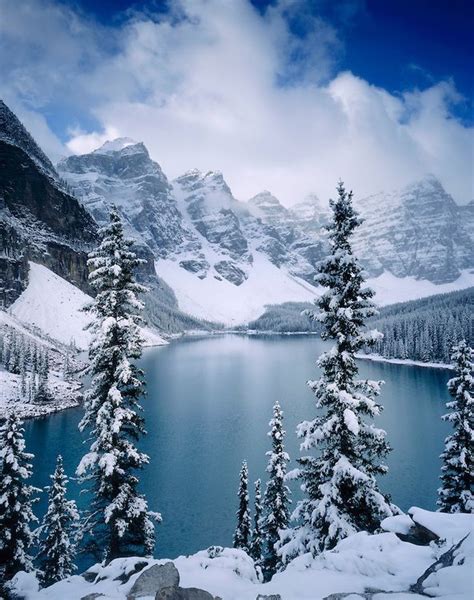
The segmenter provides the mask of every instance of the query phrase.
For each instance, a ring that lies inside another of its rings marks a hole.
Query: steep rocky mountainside
[[[81,156],[71,156],[58,163],[58,169],[99,224],[108,220],[108,207],[113,203],[119,208],[128,225],[129,234],[142,243],[146,244],[157,256],[166,256],[169,251],[184,241],[186,233],[182,226],[182,217],[171,198],[171,186],[158,164],[152,161],[143,143],[136,143],[126,137],[105,144],[97,150],[89,154]]]
[[[283,301],[309,301],[315,292],[314,279],[318,262],[327,254],[328,244],[324,227],[329,215],[329,207],[313,195],[287,209],[267,190],[245,202],[237,201],[220,172],[190,171],[170,182],[157,163],[151,159],[144,145],[122,137],[89,154],[69,157],[58,164],[58,171],[100,224],[106,218],[108,205],[115,203],[119,207],[132,235],[154,254],[157,272],[175,290],[181,305],[201,316],[217,321],[219,316],[194,305],[207,303],[206,296],[221,296],[222,303],[226,303],[235,288],[242,288],[235,296],[235,302],[245,302],[256,293],[256,280],[266,276],[282,292],[270,297],[264,292],[260,304]],[[473,242],[473,208],[457,206],[435,178],[430,176],[402,190],[354,200],[364,221],[355,239],[355,250],[372,278],[386,272],[398,278],[409,277],[438,284],[456,281],[462,270],[474,267]],[[293,290],[288,297],[287,282]]]
[[[88,291],[86,256],[87,251],[95,241],[97,225],[78,200],[66,193],[53,166],[15,116],[4,103],[0,103],[0,306],[9,306],[26,286],[28,278],[28,260],[38,261],[84,290]]]
[[[437,284],[454,281],[459,276],[460,270],[474,267],[474,231],[473,222],[464,217],[469,207],[459,207],[434,176],[428,176],[422,180],[390,194],[379,194],[360,200],[357,207],[365,221],[357,234],[354,249],[371,275],[376,276],[385,271],[389,271],[398,277],[414,276],[418,279],[426,279]]]
[[[173,211],[168,200],[171,188],[158,166],[150,161],[147,151],[142,144],[131,144],[123,140],[105,146],[102,152],[93,153],[84,168],[90,174],[95,168],[103,171],[103,192],[107,199],[92,194],[92,201],[87,207],[70,194],[70,186],[60,177],[52,164],[10,109],[0,100],[0,307],[9,308],[26,288],[29,280],[29,260],[43,265],[87,293],[91,292],[88,282],[87,254],[97,241],[97,221],[102,224],[108,219],[107,204],[113,201],[126,206],[130,220],[125,220],[129,235],[135,238],[135,250],[145,261],[139,272],[139,279],[150,288],[145,298],[145,311],[148,322],[169,333],[207,326],[180,311],[173,290],[157,277],[154,264],[155,255],[165,255],[170,244],[174,245],[180,234],[181,215],[177,210]],[[118,146],[123,151],[121,161],[108,160],[108,152]],[[151,208],[147,203],[148,197],[152,197]],[[73,156],[70,160],[72,169],[75,161]]]

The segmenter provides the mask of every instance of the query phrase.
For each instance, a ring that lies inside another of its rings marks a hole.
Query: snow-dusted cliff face
[[[182,226],[182,218],[171,195],[171,186],[158,164],[150,159],[148,152],[144,145],[127,138],[121,138],[112,142],[108,142],[92,153],[80,156],[71,156],[58,163],[58,172],[66,179],[76,195],[100,224],[108,220],[109,206],[114,204],[119,208],[129,227],[129,234],[146,243],[157,256],[165,256],[185,239],[185,233]]]
[[[57,174],[52,163],[37,144],[33,138],[25,128],[21,122],[0,98],[0,139],[8,144],[16,146],[25,152],[36,164],[43,172],[53,179],[57,179]]]
[[[67,193],[52,164],[14,114],[0,100],[0,306],[9,306],[19,295],[28,283],[28,258],[44,264],[58,274],[84,289],[88,289],[87,277],[86,252],[96,241],[96,223],[80,203]]]
[[[364,222],[355,237],[354,249],[371,275],[376,276],[387,270],[399,277],[413,276],[419,279],[426,279],[436,283],[450,282],[459,277],[460,271],[474,266],[474,233],[473,222],[463,218],[468,209],[458,207],[436,178],[428,175],[426,178],[399,191],[388,194],[382,193],[360,200],[357,205]]]
[[[242,318],[252,318],[266,303],[292,300],[307,301],[318,292],[314,284],[317,264],[329,251],[324,227],[329,215],[329,206],[312,194],[291,208],[285,208],[273,194],[265,190],[245,203],[236,200],[221,173],[191,170],[170,183],[157,163],[151,159],[144,145],[127,138],[111,141],[90,154],[69,157],[58,164],[58,170],[77,196],[101,224],[107,218],[108,206],[113,203],[119,207],[132,235],[146,245],[156,257],[156,271],[175,291],[181,308],[197,316],[230,323]],[[456,281],[462,270],[474,267],[471,209],[458,207],[436,179],[429,177],[400,191],[354,200],[365,222],[355,238],[355,250],[372,278],[385,273],[396,277],[430,281],[436,284]],[[252,309],[235,311],[235,304],[252,304]],[[272,286],[282,293],[265,292]]]

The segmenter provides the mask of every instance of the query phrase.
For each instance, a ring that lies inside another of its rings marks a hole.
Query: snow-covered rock
[[[5,103],[0,99],[0,140],[4,141],[9,144],[16,146],[25,152],[36,163],[39,168],[53,180],[57,180],[58,178],[53,164],[41,149],[13,112],[9,109]]]
[[[440,532],[447,541],[424,546],[416,545],[400,540],[395,533],[368,534],[363,532],[353,535],[339,543],[334,550],[325,552],[314,558],[309,554],[298,557],[268,583],[260,583],[253,562],[243,550],[213,547],[190,556],[182,556],[172,561],[179,573],[181,588],[198,588],[224,600],[254,600],[259,596],[264,598],[279,594],[283,600],[319,600],[334,594],[358,597],[370,590],[376,600],[395,598],[406,600],[424,595],[444,599],[469,600],[472,596],[472,575],[474,564],[474,550],[471,532],[466,538],[466,528],[472,532],[474,521],[474,515],[441,515],[413,508],[410,513]],[[96,565],[82,576],[76,575],[41,591],[33,574],[20,573],[13,579],[13,589],[27,600],[62,600],[67,597],[73,600],[95,593],[105,600],[125,600],[145,569],[166,564],[168,560],[153,560],[134,557],[114,560],[107,566]]]
[[[128,594],[130,600],[155,595],[161,590],[165,588],[171,588],[179,586],[179,572],[171,561],[161,565],[155,564],[141,573],[135,581]]]
[[[471,224],[463,221],[461,210],[435,177],[427,177],[393,193],[382,193],[356,201],[356,205],[364,222],[356,233],[353,248],[370,274],[377,275],[387,271],[398,277],[413,277],[419,280],[427,280],[436,284],[451,282],[457,279],[463,269],[471,268],[474,264],[474,231]]]
[[[80,156],[71,156],[64,159],[58,164],[58,171],[63,178],[67,180],[75,194],[101,225],[108,221],[110,205],[115,204],[124,219],[126,232],[137,240],[148,245],[157,256],[167,256],[168,252],[185,241],[186,233],[182,225],[182,217],[171,194],[171,186],[158,164],[151,159],[145,146],[127,138],[121,138],[111,142],[107,142],[100,148],[92,153]]]

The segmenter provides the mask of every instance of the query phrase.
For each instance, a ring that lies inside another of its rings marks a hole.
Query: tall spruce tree
[[[454,427],[454,433],[445,439],[445,449],[441,456],[443,462],[441,479],[443,484],[438,491],[439,495],[438,505],[441,512],[455,513],[459,512],[474,513],[474,397],[474,383],[473,372],[474,351],[463,339],[453,350],[452,359],[455,370],[455,377],[448,381],[448,388],[453,400],[446,405],[452,411],[442,417]]]
[[[152,555],[155,542],[154,521],[161,520],[160,514],[149,511],[145,497],[137,491],[138,479],[136,472],[149,462],[148,456],[138,450],[135,444],[145,432],[139,399],[144,393],[143,373],[134,362],[141,356],[142,342],[139,331],[140,315],[143,306],[136,295],[146,290],[134,280],[134,271],[141,262],[130,249],[132,242],[124,238],[122,223],[115,208],[110,215],[110,224],[102,229],[100,245],[89,257],[90,281],[98,294],[87,308],[93,317],[91,322],[92,340],[89,348],[91,383],[85,399],[85,414],[80,424],[80,430],[90,430],[92,441],[89,451],[82,459],[76,471],[82,480],[92,482],[93,496],[90,513],[85,522],[86,530],[89,535],[88,548],[97,555],[101,554],[108,560],[127,555]]]
[[[233,543],[234,548],[239,548],[249,553],[251,534],[251,520],[249,506],[248,477],[248,469],[247,462],[244,460],[240,471],[238,495],[239,501],[239,507],[237,513],[237,526],[234,534]]]
[[[262,507],[261,484],[261,480],[257,479],[255,482],[254,524],[253,530],[252,530],[249,550],[249,554],[252,558],[257,566],[260,566],[262,555],[262,542],[263,544],[261,527],[262,515],[263,505]]]
[[[278,554],[277,547],[280,540],[280,532],[288,527],[289,517],[290,491],[285,482],[287,464],[290,459],[284,448],[284,442],[285,432],[283,428],[283,414],[278,400],[273,407],[273,418],[269,421],[270,430],[268,434],[272,441],[272,449],[266,453],[269,458],[267,469],[269,476],[264,495],[262,524],[263,542],[262,556],[263,560],[263,571],[265,580],[269,580],[281,565],[281,559]]]
[[[335,341],[334,346],[320,357],[317,364],[322,370],[321,378],[308,384],[316,396],[316,407],[322,413],[312,420],[300,423],[297,429],[298,436],[303,439],[301,450],[306,452],[318,448],[318,456],[304,456],[298,460],[300,467],[294,474],[302,483],[301,488],[305,496],[298,504],[292,516],[298,525],[282,549],[282,554],[285,558],[308,551],[315,554],[325,549],[333,548],[338,541],[358,531],[375,531],[383,518],[399,511],[378,488],[376,476],[386,472],[387,468],[381,461],[389,451],[384,431],[375,427],[370,420],[378,415],[383,407],[375,401],[380,389],[380,382],[359,379],[355,356],[363,347],[372,345],[380,335],[377,331],[365,331],[365,320],[376,313],[372,303],[373,291],[364,286],[363,272],[352,252],[351,237],[361,221],[352,206],[352,192],[347,193],[342,182],[337,187],[338,196],[335,201],[331,200],[332,218],[327,227],[331,249],[329,257],[320,264],[318,282],[327,289],[317,302],[319,310],[309,314],[324,325],[322,339]]]
[[[15,414],[10,414],[7,418],[0,431],[0,581],[5,582],[21,570],[28,571],[32,570],[32,558],[29,552],[35,538],[30,527],[37,519],[33,512],[32,506],[36,499],[33,495],[40,490],[30,485],[28,481],[32,474],[30,461],[34,458],[33,454],[25,452],[24,430],[21,422]]]
[[[66,500],[68,478],[64,471],[62,458],[59,454],[54,473],[50,476],[52,483],[48,490],[48,507],[40,529],[41,538],[39,557],[41,568],[40,580],[44,586],[48,586],[71,575],[75,569],[74,560],[76,551],[75,540],[79,519],[79,513],[74,500]]]

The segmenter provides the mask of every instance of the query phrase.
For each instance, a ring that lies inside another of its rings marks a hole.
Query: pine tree
[[[260,566],[262,555],[262,533],[261,529],[262,511],[261,482],[259,478],[255,482],[255,496],[254,525],[251,536],[251,540],[249,550],[249,554],[253,559],[256,565]]]
[[[101,230],[101,241],[97,250],[91,253],[88,263],[91,270],[90,281],[98,293],[88,308],[93,317],[91,325],[92,339],[89,351],[92,379],[85,401],[85,414],[80,424],[80,430],[90,429],[92,440],[90,450],[81,460],[76,473],[85,481],[91,482],[94,495],[91,513],[86,522],[90,539],[89,548],[96,554],[104,553],[107,560],[129,555],[152,555],[155,542],[154,520],[161,520],[160,514],[149,511],[145,497],[137,491],[138,481],[137,473],[148,461],[148,456],[137,449],[135,444],[145,432],[139,399],[144,393],[143,373],[133,362],[141,356],[142,342],[138,326],[143,305],[136,296],[146,289],[134,281],[134,270],[141,262],[130,249],[132,242],[124,239],[122,223],[115,208],[110,215],[110,224]]]
[[[352,252],[350,239],[355,229],[361,222],[352,206],[352,193],[347,193],[340,181],[337,201],[331,200],[332,220],[327,226],[331,248],[330,256],[320,264],[318,282],[328,290],[316,301],[320,310],[309,314],[324,325],[322,338],[335,340],[334,346],[319,358],[318,365],[322,370],[321,378],[308,384],[316,396],[316,408],[322,411],[314,420],[301,422],[297,430],[298,436],[303,439],[301,450],[306,452],[318,448],[318,456],[304,456],[298,460],[300,467],[293,475],[302,481],[303,500],[299,502],[292,516],[298,523],[281,552],[284,559],[305,552],[317,553],[334,547],[337,542],[349,535],[362,530],[374,532],[382,519],[398,511],[378,489],[376,476],[388,470],[380,461],[389,451],[384,432],[363,418],[371,419],[379,414],[382,408],[375,400],[380,390],[380,382],[357,379],[358,369],[354,355],[367,345],[372,345],[380,335],[375,331],[365,331],[365,320],[376,313],[371,301],[373,291],[365,287],[362,270]]]
[[[439,495],[438,505],[441,512],[455,513],[459,512],[474,513],[474,400],[473,396],[474,386],[473,370],[474,364],[474,350],[463,340],[453,348],[452,360],[455,368],[455,377],[448,381],[448,388],[453,400],[448,403],[446,407],[452,411],[442,417],[454,427],[454,433],[445,439],[445,449],[441,456],[443,462],[441,479],[443,484],[438,491]]]
[[[248,477],[248,470],[247,463],[244,459],[240,473],[238,494],[239,500],[239,508],[237,512],[237,526],[234,534],[233,543],[234,548],[239,548],[248,552],[250,543],[251,533],[251,520],[249,508]]]
[[[286,467],[290,459],[284,448],[284,442],[285,432],[283,428],[283,413],[277,400],[273,408],[273,418],[269,421],[270,430],[268,434],[272,441],[272,450],[267,452],[269,459],[267,469],[269,476],[264,495],[264,515],[262,521],[262,531],[264,540],[263,551],[263,564],[264,578],[268,581],[281,566],[281,560],[277,551],[277,545],[280,540],[280,532],[288,527],[289,517],[290,491],[285,483]]]
[[[79,519],[79,514],[75,502],[66,498],[68,478],[65,474],[61,455],[58,455],[54,473],[50,477],[53,483],[48,489],[48,507],[41,526],[40,531],[42,538],[38,557],[41,565],[41,573],[40,577],[42,584],[46,587],[71,575],[75,569],[74,560],[76,549],[74,541]]]
[[[19,367],[20,359],[20,353],[17,335],[15,330],[13,328],[9,337],[9,357],[7,367],[8,371],[15,374],[20,374],[20,365]]]
[[[43,403],[50,402],[54,399],[49,387],[49,355],[46,351],[42,358],[38,380],[38,384],[34,396],[34,401],[38,403]]]
[[[31,464],[32,454],[25,452],[25,443],[21,421],[14,414],[10,413],[0,431],[0,580],[6,581],[21,570],[30,571],[32,567],[32,558],[29,553],[34,537],[30,527],[31,523],[37,521],[32,509],[32,505],[36,500],[34,493],[41,491],[26,483],[31,475]]]

